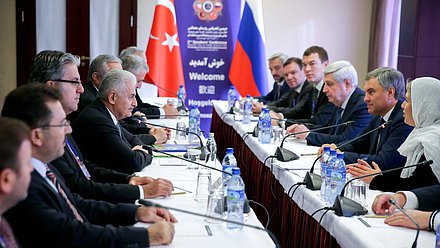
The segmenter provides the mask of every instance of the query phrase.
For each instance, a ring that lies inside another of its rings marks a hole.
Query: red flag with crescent
[[[146,51],[147,62],[150,69],[145,78],[146,81],[151,82],[157,85],[159,89],[159,96],[164,97],[176,97],[176,95],[170,92],[177,92],[180,84],[184,85],[184,80],[182,64],[175,9],[174,4],[174,0],[158,0],[155,8],[154,17],[150,34],[149,40]],[[164,87],[167,91],[160,89]]]

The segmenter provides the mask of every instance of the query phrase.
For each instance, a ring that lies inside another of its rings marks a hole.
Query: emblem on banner
[[[222,0],[195,0],[193,4],[193,7],[199,19],[205,21],[205,20],[210,21],[212,21],[216,20],[219,15],[221,15],[221,10],[223,9],[223,5]]]

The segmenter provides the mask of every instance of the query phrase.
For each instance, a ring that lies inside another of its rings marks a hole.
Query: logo
[[[212,21],[216,20],[219,15],[221,15],[221,11],[223,8],[222,0],[195,0],[193,4],[193,9],[195,10],[196,14],[200,20],[205,21]]]

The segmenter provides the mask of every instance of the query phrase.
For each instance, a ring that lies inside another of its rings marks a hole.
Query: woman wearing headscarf
[[[405,167],[428,160],[433,160],[432,165],[427,165],[407,168],[395,173],[391,173],[364,178],[363,181],[370,184],[370,189],[386,191],[410,190],[416,188],[437,184],[440,182],[440,81],[434,78],[428,77],[422,77],[408,83],[407,88],[406,99],[402,106],[406,125],[407,124],[415,127],[402,145],[398,149],[399,153],[407,158]],[[347,172],[356,177],[382,171],[374,161],[372,167],[364,161],[358,160],[359,164],[348,166]]]

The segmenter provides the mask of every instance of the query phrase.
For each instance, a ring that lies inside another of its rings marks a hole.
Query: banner
[[[268,87],[267,64],[265,53],[264,28],[262,8],[261,0],[246,0],[240,24],[237,43],[236,44],[229,75],[231,82],[242,96],[249,94],[252,96],[258,96],[267,94],[269,91]]]
[[[231,84],[228,77],[234,47],[235,40],[238,34],[238,30],[240,19],[240,7],[241,1],[235,0],[180,0],[175,2],[175,6],[177,19],[184,78],[186,87],[187,99],[187,105],[197,105],[201,113],[201,127],[205,132],[205,136],[209,134],[212,112],[212,100],[217,99],[227,99],[227,93],[228,89]]]

